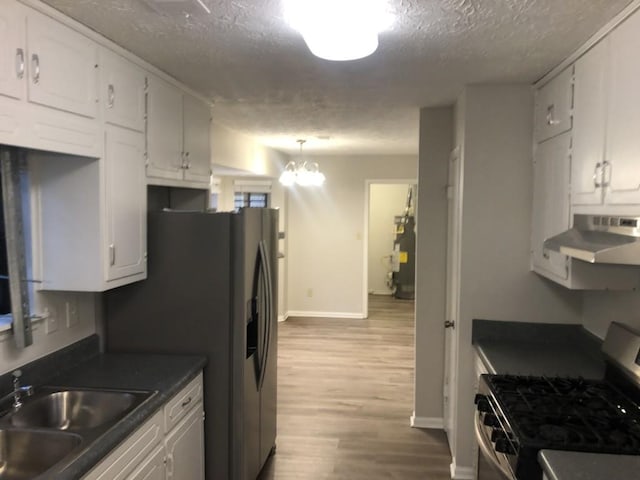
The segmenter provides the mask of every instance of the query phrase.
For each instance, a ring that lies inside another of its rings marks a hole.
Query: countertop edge
[[[538,462],[549,480],[627,480],[637,477],[637,473],[640,469],[640,456],[634,455],[623,455],[553,450],[541,450],[538,454]]]
[[[479,358],[487,370],[489,374],[496,374],[497,372],[495,368],[492,364],[485,351],[482,346],[483,345],[475,344],[473,346]]]

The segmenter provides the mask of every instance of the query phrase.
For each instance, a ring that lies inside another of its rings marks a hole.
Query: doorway
[[[412,300],[415,287],[415,209],[417,203],[417,185],[415,180],[373,180],[367,181],[365,207],[366,205],[366,234],[364,262],[364,311],[367,318],[369,311],[369,296],[383,295],[399,299]]]

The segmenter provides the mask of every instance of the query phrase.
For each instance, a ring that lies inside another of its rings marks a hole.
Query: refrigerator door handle
[[[263,326],[262,357],[261,361],[260,374],[258,385],[259,390],[261,389],[265,378],[267,360],[269,356],[269,349],[271,337],[272,319],[272,306],[273,296],[271,280],[271,267],[269,262],[269,258],[267,254],[267,245],[263,239],[259,245],[261,261],[261,270],[263,281],[265,297],[265,311],[262,316]]]
[[[257,297],[253,297],[248,302],[247,309],[250,313],[250,317],[247,321],[246,328],[246,359],[250,358],[257,351],[258,341],[258,322],[257,301]]]

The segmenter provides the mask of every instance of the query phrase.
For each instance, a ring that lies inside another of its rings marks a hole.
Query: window
[[[269,180],[256,180],[238,179],[234,181],[234,209],[250,207],[248,208],[265,208],[270,206],[270,197],[272,182]]]
[[[236,192],[234,195],[234,205],[235,209],[243,208],[247,207],[264,208],[269,207],[269,194],[265,193],[243,192]]]

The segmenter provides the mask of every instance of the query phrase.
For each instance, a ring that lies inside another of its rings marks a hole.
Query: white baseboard
[[[414,414],[410,417],[410,426],[415,428],[436,429],[444,430],[444,421],[442,417],[419,417]]]
[[[278,322],[283,322],[287,320],[288,318],[288,314],[283,314],[285,315],[278,315]]]
[[[465,466],[461,466],[456,464],[455,457],[453,457],[450,466],[450,470],[451,480],[474,480],[475,476],[472,467]]]
[[[297,317],[320,318],[330,318],[353,319],[362,319],[366,318],[362,313],[344,312],[331,312],[309,311],[290,311],[287,313],[287,317]]]
[[[370,295],[383,296],[391,296],[393,292],[389,290],[383,291],[381,291],[373,290],[369,292]]]

